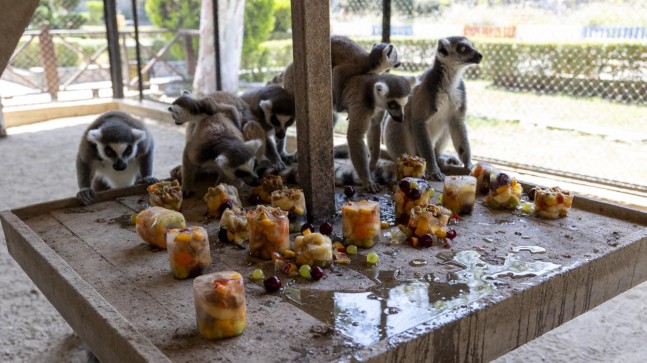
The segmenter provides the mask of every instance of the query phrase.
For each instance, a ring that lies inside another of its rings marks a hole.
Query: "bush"
[[[82,14],[74,12],[74,9],[79,5],[80,0],[54,0],[50,1],[46,0],[40,0],[28,28],[31,29],[39,29],[42,24],[47,24],[52,29],[79,29],[88,19]]]
[[[647,45],[638,42],[610,43],[533,43],[499,39],[495,40],[475,39],[474,43],[484,56],[483,60],[479,66],[471,67],[465,75],[465,79],[478,79],[491,80],[495,86],[513,90],[537,91],[550,94],[557,93],[580,97],[589,97],[596,96],[618,101],[641,103],[647,102],[647,81],[643,77],[644,66],[647,62]],[[435,39],[415,38],[393,38],[392,42],[397,48],[399,57],[402,64],[398,71],[420,74],[431,66]],[[264,63],[256,65],[257,69],[285,66],[291,58],[291,43],[276,42],[264,42]],[[363,38],[357,42],[368,51],[377,38]]]
[[[87,1],[88,15],[89,13],[88,20],[88,24],[95,25],[102,25],[103,23],[104,10],[102,1]]]
[[[34,39],[22,52],[11,61],[11,65],[15,67],[27,69],[33,67],[43,67],[43,63],[41,57],[38,39]],[[57,66],[61,67],[76,66],[80,63],[80,58],[78,54],[61,43],[54,40],[57,63]],[[20,42],[18,46],[19,47],[25,42]]]
[[[274,9],[274,15],[275,23],[274,27],[273,32],[284,33],[291,32],[292,23],[291,20],[291,5],[290,0],[275,0]]]

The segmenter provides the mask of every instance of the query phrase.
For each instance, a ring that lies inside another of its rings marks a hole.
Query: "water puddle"
[[[515,247],[512,247],[512,252],[519,253],[517,252],[527,251],[533,254],[542,254],[546,252],[546,249],[542,247],[538,246],[519,246]]]
[[[496,279],[504,276],[523,277],[540,275],[556,269],[560,266],[546,262],[524,262],[511,255],[507,257],[502,265],[491,264],[481,260],[480,253],[473,251],[456,252],[442,252],[437,255],[445,263],[460,267],[461,270],[450,272],[444,280],[428,273],[423,275],[419,273],[407,274],[400,270],[392,271],[380,271],[372,278],[379,284],[363,292],[325,291],[318,290],[300,289],[289,286],[284,289],[284,296],[292,303],[307,313],[320,320],[329,323],[335,331],[345,335],[356,343],[368,345],[403,332],[442,314],[451,314],[457,307],[464,307],[492,293],[496,288]],[[425,265],[428,261],[421,259],[410,261],[411,266],[418,264]]]

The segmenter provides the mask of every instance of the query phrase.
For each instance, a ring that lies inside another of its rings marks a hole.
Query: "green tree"
[[[291,30],[291,4],[290,0],[275,0],[274,12],[275,24],[273,32],[287,32]]]
[[[152,24],[158,27],[170,29],[179,29],[183,28],[198,29],[200,20],[201,0],[146,0],[145,7],[146,12]]]
[[[74,11],[79,6],[80,0],[40,0],[29,26],[30,29],[38,29],[43,24],[48,25],[50,29],[79,29],[87,20],[87,18],[81,14]]]
[[[246,0],[245,7],[244,26],[243,57],[252,53],[258,50],[261,43],[268,39],[271,32],[274,28],[274,0]]]

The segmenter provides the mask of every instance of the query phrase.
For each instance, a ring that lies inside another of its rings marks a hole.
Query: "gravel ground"
[[[645,283],[500,358],[495,362],[567,362],[572,363],[587,362],[644,362],[647,354],[647,287]],[[77,189],[75,178],[74,160],[80,136],[95,116],[85,116],[8,129],[9,137],[0,139],[0,210],[74,196]],[[85,362],[87,352],[82,342],[21,269],[8,254],[4,234],[0,234],[0,266],[3,272],[0,276],[0,362]],[[148,126],[156,140],[155,161],[155,177],[166,178],[169,170],[180,162],[184,136],[177,127],[148,122]]]

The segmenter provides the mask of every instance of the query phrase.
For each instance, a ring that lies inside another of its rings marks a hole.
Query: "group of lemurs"
[[[331,36],[331,51],[333,112],[346,112],[348,116],[347,149],[356,177],[349,177],[348,171],[336,171],[336,178],[340,184],[358,178],[368,192],[379,192],[377,172],[382,140],[389,158],[395,160],[404,153],[422,156],[427,162],[427,179],[442,180],[447,169],[452,166],[471,168],[471,153],[465,124],[466,102],[463,74],[468,67],[481,62],[482,56],[467,38],[458,36],[440,39],[437,43],[432,66],[419,77],[403,77],[383,72],[400,65],[395,47],[391,44],[375,43],[369,52],[346,36]],[[196,173],[204,171],[217,171],[219,181],[241,186],[245,184],[252,186],[259,184],[259,175],[269,172],[280,173],[298,160],[298,155],[285,152],[286,130],[295,123],[294,67],[290,63],[284,71],[262,87],[237,95],[220,91],[199,100],[186,91],[168,108],[177,125],[187,124],[185,146],[181,166],[171,172],[172,177],[181,178],[183,194],[190,196],[194,191]],[[92,203],[95,191],[157,181],[152,176],[153,139],[141,122],[122,112],[112,111],[102,115],[87,128],[81,141],[77,158],[78,198],[84,205]],[[443,153],[451,137],[458,159]]]

